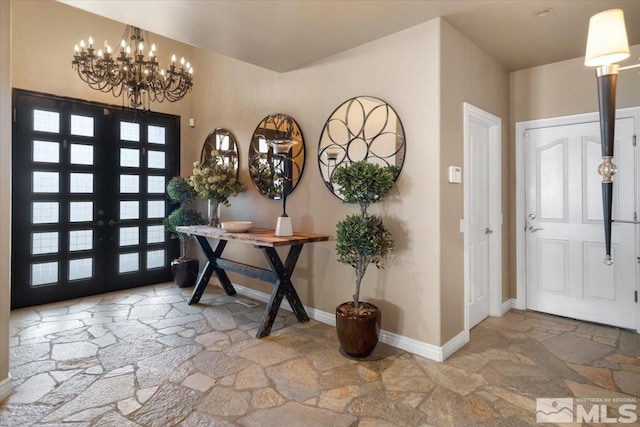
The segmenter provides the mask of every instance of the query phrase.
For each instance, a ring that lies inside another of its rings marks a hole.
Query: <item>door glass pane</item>
[[[139,193],[139,175],[120,175],[120,193]]]
[[[76,144],[70,144],[70,164],[93,165],[94,150],[92,145]]]
[[[155,194],[163,194],[165,191],[165,176],[148,176],[148,193]]]
[[[93,202],[70,202],[70,207],[69,218],[70,222],[76,222],[93,221]]]
[[[120,201],[120,220],[133,219],[139,219],[139,201]]]
[[[139,245],[139,227],[122,227],[120,229],[120,233],[119,246],[124,246]]]
[[[59,163],[59,143],[55,142],[47,141],[33,140],[33,161],[36,162],[55,163]]]
[[[120,151],[120,166],[125,167],[140,167],[139,153],[139,149],[135,149],[121,148]]]
[[[33,193],[59,193],[59,172],[51,172],[33,171]]]
[[[138,123],[126,122],[120,122],[120,139],[124,141],[128,141],[139,142],[140,140],[140,128]]]
[[[70,173],[70,193],[93,193],[93,174],[89,173]]]
[[[128,253],[126,254],[120,254],[119,257],[119,270],[118,268],[119,273],[124,273],[133,271],[137,271],[139,268],[139,253]]]
[[[148,128],[148,142],[158,144],[165,144],[165,127],[151,126],[151,124]]]
[[[45,263],[32,264],[31,269],[31,286],[37,286],[45,284],[56,283],[58,280],[58,262],[49,262]]]
[[[93,258],[85,258],[83,259],[75,259],[69,261],[69,270],[68,279],[69,281],[81,279],[91,278],[93,275]]]
[[[164,255],[165,251],[163,250],[155,250],[147,252],[147,269],[159,268],[164,267],[165,263],[164,259]]]
[[[71,115],[71,134],[74,135],[93,137],[94,135],[94,121],[93,117],[81,116],[75,115]]]
[[[93,248],[93,230],[75,230],[69,232],[69,250],[74,251],[89,250]]]
[[[147,226],[147,244],[156,243],[160,243],[164,242],[165,235],[164,232],[164,226],[160,225],[156,225],[152,226]]]
[[[59,133],[60,121],[60,117],[59,113],[55,112],[34,109],[33,114],[33,130],[36,131],[48,132],[55,133]]]
[[[155,169],[165,169],[165,153],[161,151],[157,151],[150,150],[148,153],[148,168]]]
[[[165,206],[164,201],[148,201],[147,218],[164,218]]]
[[[41,254],[54,253],[58,252],[59,244],[59,237],[57,232],[45,232],[41,233],[32,233],[32,254]]]
[[[59,219],[59,206],[58,202],[33,202],[32,207],[32,214],[33,212],[32,222],[33,224],[58,223]]]

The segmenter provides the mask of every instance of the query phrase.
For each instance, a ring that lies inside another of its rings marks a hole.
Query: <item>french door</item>
[[[169,262],[178,252],[177,244],[169,241],[162,225],[170,207],[165,196],[165,184],[179,171],[179,117],[155,113],[130,111],[106,105],[18,90],[14,90],[12,230],[12,309],[171,280]]]

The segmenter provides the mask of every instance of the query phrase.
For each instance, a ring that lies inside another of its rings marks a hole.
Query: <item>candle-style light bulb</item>
[[[189,70],[189,73],[192,74],[193,74],[193,70],[192,66]]]
[[[85,44],[84,40],[81,40],[80,42],[80,46],[83,50],[85,48]]]
[[[125,40],[123,38],[120,45],[123,50],[127,45]]]
[[[80,49],[77,43],[74,47],[75,52],[79,52]]]
[[[131,52],[131,50],[129,46],[128,47],[127,45],[126,50],[127,55],[129,55]]]
[[[184,67],[185,61],[184,57],[183,56],[180,61],[181,65],[183,65]]]
[[[92,37],[89,37],[88,41],[89,45],[89,47],[92,47],[93,43],[93,41]]]
[[[157,50],[156,49],[156,45],[154,44],[152,44],[151,49],[153,51]]]
[[[174,53],[171,57],[172,64],[173,63],[175,63],[176,59],[176,57]]]
[[[144,47],[142,42],[140,42],[138,46],[138,50],[141,52],[143,52]]]
[[[103,57],[103,53],[102,49],[99,49],[97,55],[101,58]]]
[[[190,69],[191,67],[190,63],[187,61],[186,66],[187,69]]]
[[[110,45],[107,45],[106,47],[106,51],[109,55],[110,54],[112,53],[112,49]]]

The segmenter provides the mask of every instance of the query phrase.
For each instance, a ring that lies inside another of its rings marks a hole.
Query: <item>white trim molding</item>
[[[0,402],[1,402],[9,396],[12,392],[12,380],[10,376],[6,378],[0,382]]]
[[[503,315],[512,309],[517,307],[516,306],[517,300],[513,298],[510,298],[502,303],[501,308],[501,315]]]
[[[503,222],[502,205],[502,181],[501,176],[502,154],[502,123],[502,119],[469,103],[463,102],[464,159],[464,171],[463,175],[464,187],[464,268],[464,330],[467,342],[470,326],[469,311],[470,279],[469,246],[470,212],[471,186],[469,181],[470,147],[469,125],[471,121],[481,124],[489,129],[489,192],[488,196],[489,214],[489,226],[493,231],[489,245],[490,270],[498,274],[491,274],[489,288],[489,316],[500,316],[504,313],[502,309],[502,251],[502,226]]]
[[[445,360],[468,342],[468,333],[462,332],[441,347],[426,343],[407,337],[386,331],[381,330],[379,340],[383,343],[391,346],[428,359],[440,362]],[[330,313],[306,306],[303,306],[310,318],[322,323],[335,326],[335,313]],[[269,301],[271,295],[240,285],[234,283],[233,285],[238,294],[246,296],[265,303]],[[284,299],[281,304],[281,308],[292,311],[290,304]]]

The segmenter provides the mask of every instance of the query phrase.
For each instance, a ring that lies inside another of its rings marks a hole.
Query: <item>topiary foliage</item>
[[[353,296],[355,309],[359,308],[360,285],[369,264],[374,264],[378,269],[382,268],[382,261],[393,248],[393,239],[391,234],[385,227],[381,218],[367,213],[369,205],[379,200],[390,191],[398,174],[399,169],[395,167],[384,167],[363,161],[340,167],[334,173],[332,181],[341,187],[340,191],[345,203],[351,203],[360,205],[360,214],[351,214],[337,224],[336,247],[339,262],[352,266],[356,273],[356,288]]]
[[[176,176],[171,179],[167,185],[167,193],[168,197],[172,203],[178,203],[183,206],[191,201],[196,197],[196,193],[193,187],[189,184],[188,180],[180,176]]]
[[[358,204],[361,209],[361,214],[364,215],[369,205],[379,200],[390,191],[397,175],[397,168],[391,167],[383,167],[363,160],[348,165],[337,168],[332,178],[332,182],[340,186],[340,192],[343,197],[345,203]]]
[[[176,232],[176,226],[184,226],[201,225],[206,223],[200,212],[182,207],[180,207],[172,212],[164,221],[165,229],[171,234],[171,238],[176,238],[180,240],[181,244],[181,259],[189,259],[187,252],[187,248],[186,241],[192,237],[188,234]]]

